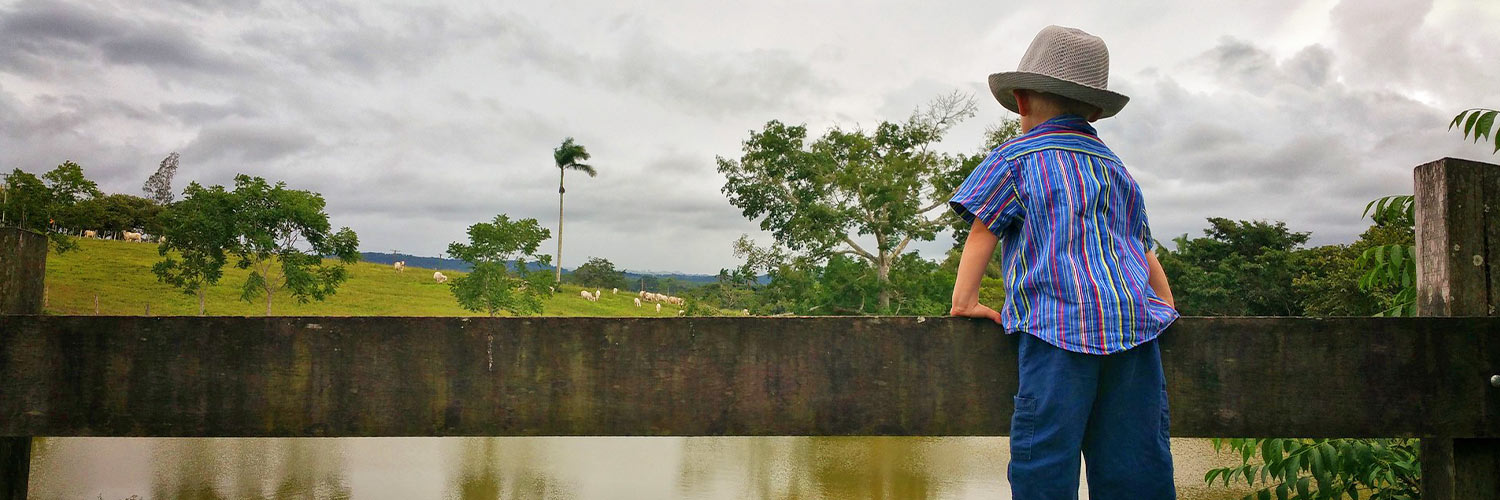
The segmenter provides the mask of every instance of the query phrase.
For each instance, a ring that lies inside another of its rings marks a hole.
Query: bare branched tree
[[[171,186],[172,180],[178,167],[179,153],[173,151],[161,162],[158,169],[145,183],[142,188],[145,197],[154,201],[160,205],[169,205],[173,200],[174,196]]]

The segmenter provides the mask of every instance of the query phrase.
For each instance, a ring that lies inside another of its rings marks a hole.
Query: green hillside
[[[82,239],[78,250],[63,254],[49,253],[46,272],[47,300],[46,311],[51,314],[93,314],[96,295],[100,315],[142,315],[149,303],[151,315],[196,315],[196,298],[157,281],[150,267],[160,259],[155,244],[104,240]],[[339,288],[337,294],[324,301],[299,304],[289,296],[278,294],[273,303],[273,314],[285,316],[483,316],[460,309],[446,285],[433,281],[433,270],[409,267],[400,274],[387,265],[360,263],[350,266],[351,278]],[[650,302],[637,309],[633,304],[634,295],[623,291],[615,296],[604,290],[599,302],[584,301],[577,286],[566,285],[545,304],[544,316],[674,316],[679,307],[664,305],[659,314]],[[208,314],[259,316],[265,312],[263,298],[249,304],[239,299],[239,287],[249,272],[226,266],[224,279],[209,290],[206,302]],[[450,278],[463,273],[444,271]]]

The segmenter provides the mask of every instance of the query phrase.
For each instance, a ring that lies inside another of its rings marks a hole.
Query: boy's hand
[[[976,303],[966,306],[961,306],[955,305],[950,310],[950,316],[990,319],[997,323],[1001,323],[1002,321],[1000,313],[982,304]]]

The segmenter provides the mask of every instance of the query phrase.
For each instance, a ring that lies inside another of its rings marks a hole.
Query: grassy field
[[[104,240],[82,239],[78,250],[63,254],[49,253],[46,270],[47,312],[51,314],[94,314],[97,295],[99,315],[144,315],[148,304],[152,315],[196,315],[196,298],[158,281],[150,267],[160,260],[155,244]],[[321,302],[298,303],[289,295],[279,294],[273,300],[273,315],[289,316],[484,316],[460,309],[446,284],[438,284],[432,279],[433,270],[409,267],[401,274],[386,265],[360,263],[350,266],[351,278],[339,288],[337,294]],[[648,303],[637,309],[633,304],[634,295],[624,291],[617,295],[605,292],[597,303],[580,298],[578,287],[566,285],[545,304],[544,316],[675,316],[679,307],[664,305],[660,314]],[[249,303],[239,299],[239,289],[249,272],[234,268],[231,263],[219,284],[210,288],[205,301],[208,315],[264,316],[264,298]],[[444,271],[450,278],[463,273]]]

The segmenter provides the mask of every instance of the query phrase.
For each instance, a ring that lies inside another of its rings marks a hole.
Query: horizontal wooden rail
[[[0,316],[0,436],[288,436],[623,435],[1006,435],[1016,383],[1015,341],[992,323],[958,318],[876,317],[774,318],[710,318],[124,317]],[[1490,386],[1489,377],[1500,372],[1500,318],[1181,318],[1161,339],[1176,436],[1287,436],[1320,437],[1403,436],[1500,437],[1500,390]]]

